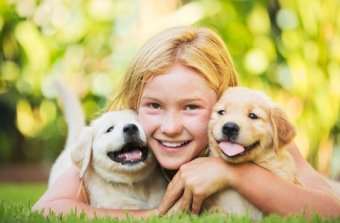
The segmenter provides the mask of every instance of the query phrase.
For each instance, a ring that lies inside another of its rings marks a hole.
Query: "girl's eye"
[[[226,113],[226,111],[224,110],[219,110],[216,112],[220,115],[225,115]]]
[[[185,105],[185,110],[194,110],[199,108],[199,106],[195,105],[187,105],[186,107]]]
[[[114,128],[112,125],[111,127],[106,130],[106,134],[107,133],[111,132]]]
[[[150,103],[149,106],[150,108],[155,109],[160,109],[161,107],[159,104],[155,103]]]
[[[258,119],[258,116],[257,115],[253,113],[249,113],[248,117],[251,119]]]

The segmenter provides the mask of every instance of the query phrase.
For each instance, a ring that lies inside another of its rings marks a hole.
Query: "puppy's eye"
[[[106,134],[107,133],[111,132],[114,128],[112,125],[111,127],[106,130]]]
[[[258,119],[258,116],[257,115],[253,113],[249,113],[248,117],[251,119]]]
[[[216,112],[220,115],[225,115],[226,113],[226,111],[224,110],[219,110]]]

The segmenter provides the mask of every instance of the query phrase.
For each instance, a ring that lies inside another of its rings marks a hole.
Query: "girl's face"
[[[208,145],[208,124],[212,109],[217,99],[217,95],[209,86],[206,80],[202,77],[194,70],[179,64],[176,64],[167,72],[150,79],[147,83],[142,93],[140,103],[138,110],[139,120],[143,126],[146,133],[149,145],[161,166],[170,170],[177,170],[183,164],[195,158]]]

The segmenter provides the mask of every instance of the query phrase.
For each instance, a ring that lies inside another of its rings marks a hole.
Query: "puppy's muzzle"
[[[228,122],[224,124],[222,128],[223,138],[229,141],[234,141],[238,137],[240,128],[236,123],[232,122]]]
[[[219,141],[219,145],[221,149],[225,156],[232,158],[242,156],[246,153],[250,151],[260,145],[260,141],[258,140],[257,140],[253,143],[249,145],[242,145],[237,142],[237,139],[240,133],[240,129],[239,125],[233,122],[228,122],[223,125],[223,126],[221,130],[223,139]]]
[[[142,162],[147,159],[148,153],[148,148],[146,147],[145,142],[142,141],[140,137],[140,133],[138,127],[134,124],[127,124],[127,125],[123,127],[122,131],[124,139],[125,144],[124,145],[119,151],[112,151],[107,153],[108,156],[112,161],[123,164],[135,164],[141,162]]]
[[[134,124],[129,124],[125,126],[124,125],[123,132],[125,142],[131,142],[140,140],[139,137],[139,131],[138,127]]]

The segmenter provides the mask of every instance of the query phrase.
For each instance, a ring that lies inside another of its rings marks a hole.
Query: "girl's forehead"
[[[163,96],[172,97],[177,97],[190,99],[203,98],[217,98],[215,91],[208,85],[204,82],[200,82],[196,79],[188,79],[186,78],[182,79],[178,78],[170,79],[165,78],[163,79],[159,79],[155,78],[155,79],[146,84],[142,93],[142,97],[159,97]]]
[[[167,71],[164,73],[156,75],[152,77],[146,82],[145,89],[151,88],[156,88],[160,86],[164,87],[168,86],[173,87],[191,88],[206,89],[211,89],[211,88],[207,80],[200,74],[193,69],[187,67],[180,64],[176,64]]]

